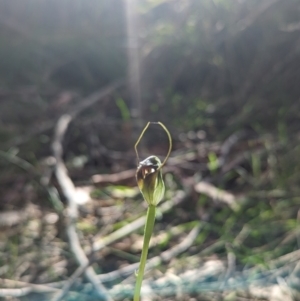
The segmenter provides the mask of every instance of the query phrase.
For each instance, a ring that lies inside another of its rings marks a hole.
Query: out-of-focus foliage
[[[296,109],[299,90],[297,70],[299,69],[299,3],[295,1],[191,1],[145,1],[141,15],[141,21],[144,25],[142,33],[143,41],[143,50],[146,56],[144,78],[148,100],[155,103],[148,107],[157,114],[169,111],[169,116],[178,116],[175,122],[188,128],[203,127],[201,126],[222,128],[224,124],[230,125],[229,130],[246,125],[258,128],[276,128],[278,118],[288,119],[292,123],[297,117]]]
[[[215,136],[226,125],[228,129],[223,136],[242,126],[250,126],[258,130],[278,129],[281,133],[286,126],[294,126],[297,119],[299,87],[298,83],[299,39],[298,1],[265,0],[261,1],[172,0],[150,1],[138,1],[136,34],[138,38],[141,64],[141,86],[144,115],[164,120],[168,111],[168,122],[183,130],[204,128]],[[1,103],[1,120],[20,121],[28,122],[36,117],[33,111],[41,114],[52,112],[61,106],[57,98],[64,104],[73,96],[83,95],[117,78],[126,76],[126,53],[129,44],[126,38],[126,1],[63,1],[43,1],[29,0],[21,3],[10,2],[0,4],[0,50],[1,56],[0,81],[3,95],[15,100],[13,112],[7,103]],[[115,104],[110,106],[111,111],[119,112]],[[32,110],[21,110],[28,105]],[[129,103],[128,95],[124,95],[125,101]]]

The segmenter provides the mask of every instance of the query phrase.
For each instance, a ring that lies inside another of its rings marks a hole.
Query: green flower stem
[[[140,299],[140,293],[146,264],[149,246],[149,244],[152,234],[155,220],[156,206],[152,205],[149,205],[148,208],[147,213],[147,217],[145,227],[144,236],[143,247],[141,256],[140,263],[137,276],[135,289],[134,294],[134,301],[139,301]]]

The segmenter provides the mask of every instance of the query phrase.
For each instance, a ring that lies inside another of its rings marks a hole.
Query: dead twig
[[[187,250],[194,242],[201,229],[201,225],[196,225],[191,231],[185,238],[182,242],[168,250],[164,251],[161,255],[154,257],[148,260],[146,266],[146,270],[148,270],[159,265],[163,262],[167,262]],[[119,278],[125,277],[133,273],[138,267],[140,263],[135,263],[130,265],[129,265],[118,270],[103,274],[98,275],[98,279],[103,282],[113,281]]]
[[[66,209],[66,230],[69,241],[70,247],[79,265],[84,266],[88,265],[89,261],[81,246],[76,230],[76,222],[78,213],[77,206],[77,195],[75,187],[72,181],[68,175],[67,170],[63,161],[62,156],[63,152],[62,141],[69,124],[72,119],[71,115],[63,115],[59,120],[56,127],[55,135],[52,147],[53,147],[54,156],[56,160],[56,166],[55,171],[56,177],[68,202],[68,205]],[[97,281],[96,274],[92,268],[93,267],[88,267],[85,272],[86,277],[93,285],[99,297],[105,300],[113,300],[108,295],[103,285]],[[69,290],[71,286],[69,286],[67,282],[59,293],[54,296],[52,300],[58,301],[63,299],[63,298]]]
[[[4,286],[6,286],[6,288],[1,288],[0,291],[0,297],[22,297],[27,295],[31,293],[45,294],[54,293],[60,292],[61,291],[60,287],[63,285],[58,285],[56,286],[50,283],[51,284],[34,284],[15,280],[0,278],[0,284]],[[70,292],[73,294],[83,296],[85,295],[77,292]]]
[[[209,183],[203,181],[198,183],[195,186],[195,190],[196,192],[204,194],[211,198],[215,201],[218,202],[222,202],[228,205],[231,209],[236,210],[237,210],[238,206],[238,204],[235,196],[232,194],[224,190],[222,190]]]
[[[72,111],[68,114],[61,116],[55,128],[55,134],[52,146],[55,159],[56,159],[55,174],[58,181],[67,200],[68,204],[66,212],[66,230],[69,239],[70,247],[80,267],[87,267],[84,271],[85,276],[93,285],[100,299],[112,301],[112,299],[108,294],[104,286],[98,280],[92,267],[89,266],[89,261],[80,244],[76,229],[76,222],[78,213],[77,210],[77,193],[74,184],[68,175],[67,170],[62,158],[63,150],[62,143],[64,136],[71,121],[81,112],[101,99],[102,99],[114,90],[120,83],[116,83],[94,94],[93,94]],[[52,300],[57,301],[62,300],[63,298],[69,290],[73,282],[72,277],[64,286],[61,292],[55,295]]]
[[[126,170],[118,173],[110,174],[97,174],[91,177],[94,184],[102,184],[109,183],[113,184],[122,182],[122,181],[134,178],[136,171],[136,169],[129,169],[131,170]]]
[[[292,267],[296,266],[295,263],[299,261],[300,255],[300,249],[266,263],[269,268],[263,267],[254,267],[241,272],[235,271],[228,282],[226,286],[222,288],[224,281],[219,275],[225,275],[226,271],[225,263],[220,260],[209,260],[202,263],[195,269],[190,269],[180,274],[176,275],[176,281],[171,273],[168,273],[164,276],[154,281],[146,278],[142,292],[148,292],[160,296],[173,296],[176,291],[184,293],[200,293],[205,295],[209,292],[214,295],[222,292],[237,291],[239,295],[245,295],[249,297],[264,298],[271,300],[287,300],[283,298],[275,299],[276,291],[280,297],[288,290],[295,295],[295,291],[288,287],[283,283],[281,278],[286,276],[289,272],[298,282],[298,271],[293,271]],[[39,285],[6,279],[0,279],[0,284],[5,285],[8,289],[2,289],[0,295],[10,296],[23,296],[33,292],[40,293],[51,293],[63,286],[70,280]],[[194,227],[184,240],[174,247],[147,261],[147,269],[152,268],[158,265],[163,261],[168,261],[185,251],[193,244],[198,234],[201,229],[201,225]],[[125,277],[133,273],[139,264],[133,264],[106,274],[98,274],[97,278],[102,282],[114,281],[119,278]],[[110,291],[110,295],[121,301],[132,294],[133,288],[132,284],[117,284]],[[291,281],[289,278],[287,284]]]
[[[55,283],[46,284],[44,285],[27,283],[8,279],[0,279],[0,283],[8,287],[14,286],[18,286],[18,288],[10,288],[0,289],[0,297],[8,296],[19,297],[27,295],[30,293],[48,293],[57,292],[61,294],[64,292],[60,289],[56,287],[63,285],[64,290],[69,282],[77,279],[81,274],[82,267],[76,271],[79,271],[73,274],[71,278],[67,281]],[[176,256],[181,253],[185,251],[192,245],[196,238],[200,230],[200,225],[194,227],[191,231],[182,242],[177,245],[169,250],[165,251],[159,256],[157,256],[149,260],[147,266],[148,269],[155,266],[159,265],[163,261],[169,261]],[[137,267],[138,267],[138,263],[136,263],[119,270],[105,274],[97,275],[98,281],[110,281],[122,276],[127,275],[134,272]]]
[[[102,249],[110,244],[144,226],[146,219],[145,215],[136,220],[107,236],[97,241],[93,244],[92,249],[87,249],[85,250],[88,254]],[[158,207],[158,213],[162,214],[168,211],[177,205],[185,200],[188,194],[182,191],[178,191],[176,195],[170,200],[164,203]],[[68,282],[64,284],[64,287],[69,289],[75,282],[87,269],[92,262],[88,262],[84,265],[79,266],[71,276],[68,281]],[[120,270],[105,274],[108,276],[99,275],[97,276],[101,282],[102,280],[109,281],[114,277],[119,277]],[[130,266],[124,268],[121,272],[126,274],[131,273],[137,268],[139,263],[137,263]]]
[[[0,284],[5,286],[8,288],[1,288],[0,291],[0,297],[6,297],[10,296],[15,297],[19,297],[27,295],[30,293],[47,293],[56,292],[60,290],[60,289],[52,287],[45,285],[37,284],[33,284],[15,280],[5,279],[1,278],[3,279],[0,279]]]
[[[92,249],[93,250],[85,250],[88,251],[94,251],[92,252],[98,251],[102,249],[108,245],[125,236],[144,226],[146,220],[146,216],[143,216],[128,224],[116,231],[109,235],[94,242]],[[186,199],[187,195],[184,191],[178,191],[176,195],[175,195],[173,199],[165,202],[157,208],[157,212],[161,214],[165,213],[182,202]]]

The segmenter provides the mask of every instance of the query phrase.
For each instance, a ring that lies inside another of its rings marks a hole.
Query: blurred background
[[[167,189],[164,201],[159,209],[149,256],[150,266],[143,285],[142,300],[241,300],[262,300],[283,301],[300,300],[300,214],[299,210],[300,154],[300,100],[300,2],[296,0],[83,0],[17,1],[0,2],[0,287],[0,300],[131,300],[141,250],[146,206],[137,188],[134,176],[137,163],[134,145],[147,121],[162,121],[170,131],[173,139],[173,150],[163,172]],[[140,159],[154,154],[163,159],[168,149],[168,140],[165,132],[158,125],[150,125],[139,147]]]

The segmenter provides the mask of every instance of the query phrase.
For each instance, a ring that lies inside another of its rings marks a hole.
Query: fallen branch
[[[92,176],[92,180],[94,184],[106,184],[108,183],[113,184],[122,182],[122,181],[134,178],[136,171],[136,169],[130,169],[132,170],[128,170],[113,174],[99,174]]]
[[[238,204],[236,199],[234,195],[224,190],[222,190],[207,182],[202,181],[202,182],[197,183],[194,188],[196,192],[204,194],[211,198],[215,201],[218,202],[222,202],[228,205],[231,209],[235,210],[238,208]]]
[[[186,271],[180,274],[176,275],[176,281],[174,281],[174,275],[170,273],[154,281],[150,279],[146,279],[141,293],[153,294],[160,296],[174,296],[176,292],[192,294],[190,293],[205,295],[210,294],[214,295],[226,292],[235,292],[239,295],[244,295],[250,297],[263,298],[274,301],[277,291],[279,296],[287,293],[287,290],[296,293],[290,286],[289,279],[292,275],[298,281],[297,267],[293,270],[300,258],[300,249],[266,263],[269,269],[264,266],[257,266],[240,272],[236,271],[230,277],[225,287],[223,286],[224,280],[220,275],[225,275],[226,271],[226,264],[220,260],[209,260],[201,263],[198,268]],[[40,285],[0,278],[0,284],[4,285],[9,288],[1,289],[0,296],[24,296],[30,293],[51,293],[56,291],[69,281],[62,281]],[[164,261],[168,261],[185,251],[193,244],[202,226],[197,225],[192,230],[183,241],[174,247],[147,261],[147,269],[152,268]],[[133,264],[112,272],[98,275],[98,280],[105,282],[113,281],[131,274],[138,268],[138,264]],[[133,284],[117,284],[109,291],[111,296],[117,300],[123,300],[130,297],[133,291]],[[18,286],[18,288],[10,288],[13,286]],[[287,279],[286,284],[284,278]]]
[[[85,276],[93,285],[98,296],[102,300],[107,300],[112,301],[112,298],[108,294],[105,288],[98,280],[92,267],[89,266],[89,261],[81,246],[76,230],[76,222],[78,213],[77,210],[77,195],[75,187],[69,176],[65,165],[62,158],[63,151],[62,142],[68,126],[72,120],[74,118],[82,111],[106,96],[114,90],[117,84],[115,84],[94,94],[93,94],[71,112],[60,117],[55,129],[55,134],[52,146],[54,155],[56,162],[55,171],[56,177],[68,202],[66,213],[66,231],[69,239],[70,247],[80,267],[87,267],[84,271]],[[71,286],[72,280],[71,280],[65,284],[61,292],[55,295],[52,300],[54,301],[58,301],[62,300],[69,290]]]
[[[196,225],[191,231],[185,238],[182,242],[172,248],[161,253],[161,255],[153,257],[147,261],[146,267],[146,271],[161,264],[163,262],[167,262],[181,253],[187,250],[194,242],[201,229],[200,225]],[[132,264],[118,270],[103,274],[98,275],[98,279],[103,282],[106,282],[116,280],[116,279],[128,276],[133,273],[139,267],[139,262]]]
[[[86,249],[86,253],[91,253],[100,250],[119,239],[127,235],[144,226],[146,218],[144,215],[136,220],[116,231],[106,237],[101,239],[94,243],[92,249]],[[168,211],[186,199],[187,195],[184,191],[178,191],[176,195],[170,200],[164,203],[158,207],[158,213],[162,214]],[[92,262],[88,262],[84,265],[79,266],[64,285],[64,290],[68,291],[75,282],[88,268],[91,263]],[[101,282],[101,278],[106,279],[110,279],[113,277],[119,277],[111,275],[118,275],[119,271],[114,271],[107,274],[107,276],[98,275],[97,276]],[[130,273],[138,267],[138,263],[133,265],[130,267],[125,267],[124,270],[129,271],[125,273]],[[135,268],[132,270],[133,266]]]
[[[102,249],[108,245],[125,236],[144,226],[146,219],[145,215],[128,224],[116,231],[109,235],[94,242],[92,249],[93,250],[86,249],[86,251],[92,252],[98,251]],[[173,198],[173,199],[165,202],[157,208],[158,214],[158,215],[161,214],[165,213],[182,202],[186,199],[187,195],[184,191],[178,191],[176,195]]]
[[[0,278],[0,284],[4,286],[6,286],[6,288],[0,288],[0,297],[22,297],[27,295],[31,293],[42,294],[47,294],[60,292],[61,290],[59,287],[63,286],[58,284],[56,288],[55,285],[49,284],[34,284],[15,280],[7,279]],[[77,292],[71,292],[72,294],[79,295],[82,297],[85,295]]]

